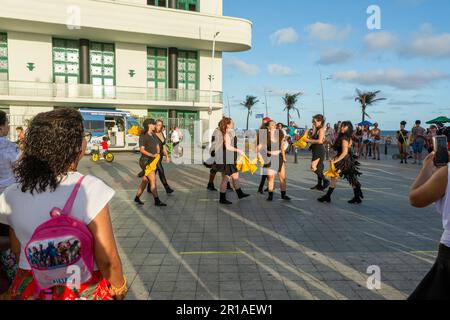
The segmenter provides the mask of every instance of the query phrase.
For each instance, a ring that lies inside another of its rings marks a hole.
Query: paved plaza
[[[202,166],[186,166],[164,165],[171,187],[177,191],[171,197],[160,191],[161,199],[169,205],[165,209],[154,208],[151,196],[145,193],[141,199],[147,203],[141,207],[136,206],[133,201],[139,179],[135,176],[139,171],[137,154],[116,154],[116,161],[112,164],[105,163],[93,164],[87,156],[80,165],[80,172],[98,176],[118,192],[110,206],[116,238],[130,289],[127,299],[172,299],[177,300],[238,299],[406,299],[432,266],[442,231],[441,219],[433,207],[419,210],[411,207],[408,200],[409,188],[419,170],[419,166],[409,165],[403,166],[387,157],[381,161],[362,161],[363,176],[361,180],[366,198],[361,206],[347,204],[353,194],[347,183],[340,181],[331,204],[320,204],[315,200],[322,194],[308,189],[317,182],[309,169],[309,153],[302,154],[297,165],[290,156],[288,167],[288,194],[294,199],[290,202],[280,201],[279,190],[272,204],[256,192],[260,176],[247,174],[240,176],[244,190],[253,196],[239,202],[235,193],[228,193],[228,199],[234,202],[231,206],[218,205],[218,193],[206,191],[208,170]],[[367,288],[368,270],[369,266],[378,266],[381,271],[381,289],[373,291]],[[221,182],[216,177],[216,186]]]

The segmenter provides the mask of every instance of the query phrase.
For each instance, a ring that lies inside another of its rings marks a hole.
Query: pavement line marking
[[[437,251],[411,251],[411,253],[424,254],[434,254],[439,252]]]
[[[249,226],[272,237],[277,240],[305,255],[309,258],[315,260],[324,265],[330,265],[330,262],[335,268],[336,272],[340,273],[342,277],[352,281],[366,288],[367,275],[357,270],[350,266],[348,266],[338,260],[319,253],[315,254],[309,254],[310,248],[299,243],[270,229],[269,229],[243,217],[232,211],[225,208],[220,208],[220,211]],[[393,299],[403,299],[405,295],[399,290],[384,283],[384,287],[395,296]],[[374,293],[383,297],[388,298],[381,292],[374,292]]]
[[[286,207],[299,212],[307,215],[312,216],[313,214],[313,213],[303,209],[294,207],[290,205],[283,205]]]
[[[333,208],[340,211],[343,213],[348,213],[346,214],[352,215],[359,219],[369,222],[382,225],[388,227],[392,228],[401,232],[426,240],[428,240],[434,243],[437,241],[435,240],[419,234],[413,233],[403,229],[387,223],[370,218],[354,212],[350,210],[342,208],[337,207]]]
[[[168,254],[170,254],[181,263],[181,266],[185,268],[195,279],[198,285],[204,288],[213,300],[218,300],[219,298],[216,294],[211,291],[206,284],[197,273],[187,262],[183,260],[181,255],[177,252],[171,243],[171,241],[163,230],[160,224],[148,216],[144,215],[142,211],[137,209],[136,207],[131,207],[131,209],[137,216],[141,221],[143,225],[147,227],[147,230],[153,233],[159,241],[163,243],[168,249]]]
[[[195,252],[179,252],[180,255],[230,255],[241,254],[245,254],[245,252],[243,251],[199,251]]]
[[[403,245],[403,244],[392,241],[366,232],[363,232],[364,235],[370,236],[382,241],[405,248],[407,250],[413,248]],[[421,257],[415,255],[414,252],[409,252],[398,248],[392,247],[391,248],[397,251],[414,257],[415,258],[419,260],[421,260],[430,264],[433,264],[433,261],[429,260],[425,258]]]

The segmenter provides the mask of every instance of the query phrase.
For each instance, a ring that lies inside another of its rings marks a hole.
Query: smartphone
[[[438,168],[439,167],[447,166],[449,162],[448,145],[448,141],[446,136],[435,136],[437,137],[433,137],[433,145],[435,153],[435,164]]]

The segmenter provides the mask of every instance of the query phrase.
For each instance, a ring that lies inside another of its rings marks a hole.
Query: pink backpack
[[[52,209],[50,213],[50,219],[39,226],[34,232],[30,240],[24,248],[25,255],[32,269],[33,276],[39,291],[49,289],[55,286],[69,286],[74,284],[69,282],[76,278],[76,283],[82,284],[87,282],[92,278],[94,266],[94,243],[92,234],[87,227],[84,222],[75,219],[70,216],[74,202],[84,177],[80,178],[70,196],[63,210],[56,208]]]

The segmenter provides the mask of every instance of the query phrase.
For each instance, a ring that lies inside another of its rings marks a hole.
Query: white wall
[[[200,12],[205,13],[216,15],[216,5],[217,3],[217,15],[222,15],[223,13],[223,0],[200,0]],[[239,1],[237,0],[231,0],[234,1]]]
[[[148,117],[148,110],[146,109],[134,109],[124,108],[120,108],[120,110],[126,111],[130,112],[133,116],[144,117]]]
[[[147,77],[147,45],[122,43],[115,43],[116,53],[116,82],[117,86],[139,87],[144,88],[146,87]],[[134,70],[135,73],[134,77],[130,77],[129,70]]]
[[[199,61],[200,65],[199,76],[199,90],[210,90],[210,85],[209,76],[212,72],[211,68],[212,56],[212,51],[199,51]],[[214,62],[214,75],[215,75],[213,83],[213,91],[222,91],[222,52],[216,52]]]
[[[8,32],[9,80],[12,81],[30,81],[53,82],[53,73],[52,69],[53,65],[52,58],[52,37],[45,35],[26,33],[12,32]],[[27,67],[28,63],[35,63],[35,69],[31,72]]]

